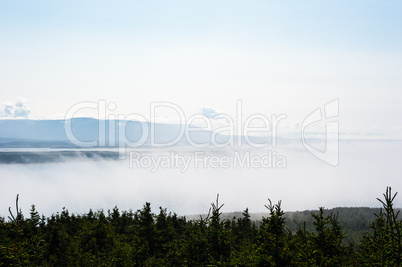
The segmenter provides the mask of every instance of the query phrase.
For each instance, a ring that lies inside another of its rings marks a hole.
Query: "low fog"
[[[151,203],[154,213],[161,206],[180,215],[186,215],[207,213],[211,203],[215,200],[216,194],[220,194],[220,202],[224,203],[223,212],[241,211],[248,207],[250,212],[264,212],[268,197],[275,202],[282,199],[282,206],[285,211],[316,209],[321,206],[328,208],[349,206],[363,206],[378,207],[379,203],[376,198],[381,197],[387,186],[391,186],[394,192],[402,190],[402,181],[400,176],[402,172],[402,141],[342,141],[340,145],[339,165],[335,167],[329,165],[312,156],[301,144],[284,145],[280,147],[261,149],[243,149],[242,153],[249,151],[255,155],[267,155],[268,151],[273,151],[286,159],[286,166],[280,168],[226,167],[215,168],[211,167],[194,166],[194,161],[185,171],[178,167],[159,168],[154,172],[152,167],[146,168],[130,167],[130,160],[99,160],[77,159],[56,163],[30,164],[0,164],[0,216],[7,217],[9,206],[15,212],[15,196],[19,194],[21,210],[28,217],[31,204],[35,204],[39,213],[48,216],[65,208],[70,212],[79,214],[94,210],[102,209],[106,211],[116,206],[121,210],[139,210],[146,201]],[[151,149],[144,151],[136,151],[142,156],[156,157],[170,155],[172,149]],[[236,150],[226,149],[204,149],[201,154],[233,157]],[[190,157],[198,150],[180,148],[173,153]],[[402,196],[397,196],[396,205],[401,208]]]

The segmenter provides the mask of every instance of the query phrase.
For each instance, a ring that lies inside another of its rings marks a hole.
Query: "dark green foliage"
[[[324,208],[319,208],[319,214],[312,214],[314,221],[315,231],[311,233],[301,230],[298,233],[299,238],[304,241],[299,246],[299,250],[310,253],[301,253],[302,259],[300,260],[312,263],[313,266],[339,266],[343,262],[342,258],[346,251],[346,247],[342,246],[342,241],[345,236],[342,231],[342,227],[340,226],[336,216],[332,214],[324,216]]]
[[[273,205],[270,199],[268,199],[270,205],[264,205],[269,211],[269,217],[262,219],[262,223],[260,227],[259,236],[259,250],[260,260],[259,265],[266,266],[266,265],[275,266],[284,266],[289,265],[290,261],[289,249],[287,244],[288,238],[287,234],[285,231],[285,222],[284,213],[281,207],[281,203],[279,200],[278,204]]]
[[[337,220],[343,227],[343,231],[346,236],[343,240],[343,244],[359,243],[362,237],[366,232],[371,231],[370,224],[375,218],[374,214],[379,212],[380,208],[356,207],[341,208],[332,208],[325,211],[337,215]],[[310,211],[286,212],[285,216],[286,220],[286,226],[292,233],[296,233],[301,228],[305,227],[307,231],[314,232],[316,228],[314,224],[315,220],[311,215],[312,213],[319,214],[320,210],[314,210]]]
[[[152,213],[150,202],[145,204],[142,209],[135,211],[121,211],[116,207],[105,214],[102,210],[81,215],[71,214],[65,209],[47,218],[40,216],[32,204],[29,218],[25,218],[19,209],[17,195],[15,212],[10,211],[8,221],[0,216],[0,266],[184,266],[402,266],[402,224],[393,205],[395,196],[388,187],[381,202],[383,207],[369,226],[373,229],[366,233],[358,245],[344,243],[345,235],[337,214],[329,213],[321,207],[318,212],[310,213],[310,221],[299,225],[298,229],[290,230],[287,226],[289,220],[294,220],[294,217],[286,217],[280,202],[273,204],[270,199],[266,207],[269,213],[257,226],[251,219],[247,208],[238,217],[223,218],[218,197],[206,216],[191,220],[169,213],[161,206],[157,214]]]
[[[397,194],[397,193],[392,196],[390,187],[388,187],[384,196],[384,200],[377,199],[382,203],[384,211],[381,208],[379,214],[375,214],[376,218],[370,226],[373,230],[373,233],[367,233],[363,238],[361,245],[360,260],[366,266],[402,266],[402,222],[398,217],[399,211],[396,212],[393,206],[393,202]]]

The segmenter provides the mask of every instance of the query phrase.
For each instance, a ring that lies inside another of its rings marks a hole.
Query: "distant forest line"
[[[374,215],[380,213],[380,208],[364,207],[336,207],[338,208],[324,209],[325,214],[332,214],[337,216],[339,223],[342,225],[344,234],[346,235],[343,241],[346,244],[353,242],[358,243],[366,232],[371,232],[370,223],[377,217]],[[286,221],[286,230],[295,233],[301,227],[305,227],[309,231],[315,231],[313,214],[319,214],[319,209],[315,210],[293,211],[284,211],[284,217]],[[262,223],[263,218],[269,216],[269,212],[265,213],[250,213],[250,219],[258,228]],[[223,212],[220,219],[233,220],[243,217],[243,212]],[[187,220],[196,220],[201,216],[205,217],[208,214],[204,214],[200,215],[195,215],[185,216]],[[396,209],[394,210],[398,211],[401,209]]]

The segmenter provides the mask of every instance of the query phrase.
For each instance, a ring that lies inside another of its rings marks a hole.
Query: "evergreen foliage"
[[[244,210],[240,218],[221,218],[223,204],[219,204],[219,195],[206,216],[191,220],[172,214],[160,206],[158,214],[152,212],[150,203],[146,202],[142,209],[135,211],[121,211],[116,207],[106,213],[102,210],[79,215],[70,213],[65,209],[47,218],[40,216],[32,204],[29,218],[25,218],[19,208],[17,195],[15,213],[10,207],[8,220],[0,216],[0,266],[183,266],[402,266],[402,223],[393,205],[396,194],[391,195],[391,188],[387,188],[383,201],[379,199],[383,207],[370,224],[371,232],[366,233],[358,244],[344,242],[345,234],[337,215],[320,208],[318,213],[310,213],[314,229],[307,229],[305,222],[294,231],[287,228],[288,219],[281,207],[281,201],[274,205],[269,198],[267,207],[268,215],[257,225],[251,220],[248,208]]]

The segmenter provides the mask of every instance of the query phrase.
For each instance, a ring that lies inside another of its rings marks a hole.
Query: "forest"
[[[8,218],[0,217],[0,266],[402,266],[402,222],[399,217],[399,210],[394,207],[395,195],[388,186],[380,201],[382,209],[365,209],[374,213],[370,221],[356,209],[348,208],[349,215],[341,221],[338,215],[340,210],[327,210],[321,207],[315,212],[287,214],[282,210],[281,201],[273,203],[269,198],[265,206],[268,215],[254,221],[246,208],[239,216],[223,216],[218,194],[216,201],[212,203],[208,214],[195,218],[187,219],[160,207],[157,213],[151,212],[151,204],[147,202],[142,208],[136,211],[121,211],[116,207],[106,212],[99,210],[95,212],[91,210],[84,214],[71,214],[65,208],[49,217],[41,216],[32,204],[29,218],[25,218],[18,204],[18,195],[15,209],[10,208]]]

